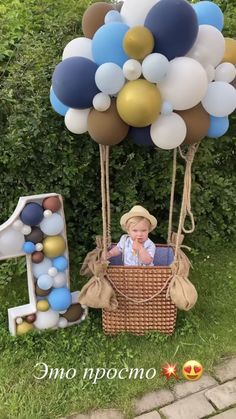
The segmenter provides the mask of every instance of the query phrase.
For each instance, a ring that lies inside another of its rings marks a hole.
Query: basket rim
[[[160,265],[152,266],[139,266],[121,265],[108,265],[108,267],[107,269],[121,268],[124,269],[151,269],[149,270],[158,269],[167,269],[171,270],[170,265],[166,265],[158,266]]]
[[[146,269],[171,269],[170,266],[171,265],[164,265],[146,266],[142,266],[118,265],[113,265],[109,264],[108,267],[108,269],[113,268],[120,268],[137,269],[137,268],[141,269],[145,268]],[[173,252],[174,251],[174,247],[170,245],[166,244],[159,243],[155,243],[155,246],[158,247],[165,247],[172,248]],[[115,245],[118,243],[112,242],[111,245]]]

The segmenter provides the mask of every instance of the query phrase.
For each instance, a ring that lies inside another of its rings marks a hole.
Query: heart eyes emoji
[[[184,378],[188,379],[186,380],[194,381],[198,380],[201,376],[203,372],[203,370],[202,366],[199,362],[194,360],[189,360],[191,361],[187,361],[183,366],[182,371]]]

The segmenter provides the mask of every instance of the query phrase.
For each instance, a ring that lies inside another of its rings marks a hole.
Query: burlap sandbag
[[[191,309],[195,304],[197,300],[198,296],[197,292],[194,286],[189,280],[189,279],[179,275],[174,275],[172,282],[171,280],[171,285],[169,288],[169,295],[172,301],[176,306],[178,309],[187,311]]]
[[[186,246],[181,245],[184,237],[185,236],[181,235],[180,245],[181,247],[179,248],[176,260],[173,262],[171,266],[173,277],[168,287],[167,293],[167,297],[170,297],[172,301],[178,309],[187,311],[191,309],[195,304],[197,300],[198,296],[197,292],[193,284],[189,281],[188,277],[191,264],[188,258],[181,248]],[[175,246],[177,237],[176,233],[173,233],[171,239],[172,237],[172,246]]]
[[[114,291],[108,280],[105,278],[105,274],[107,265],[106,263],[99,263],[91,264],[91,261],[88,265],[88,269],[94,274],[90,280],[85,284],[80,293],[79,298],[79,302],[89,307],[107,309],[108,311],[112,311],[116,310],[118,306],[118,302]]]
[[[86,256],[83,262],[82,266],[80,270],[80,273],[82,276],[91,277],[93,274],[90,267],[101,260],[103,248],[102,241],[102,236],[96,236],[96,248],[89,252]]]

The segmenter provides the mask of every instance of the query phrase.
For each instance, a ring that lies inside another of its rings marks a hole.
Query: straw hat
[[[143,217],[147,219],[150,223],[151,224],[150,231],[154,230],[156,228],[157,222],[156,218],[150,214],[148,210],[147,210],[143,207],[139,205],[135,205],[128,213],[126,213],[122,216],[120,220],[120,224],[123,230],[126,231],[126,224],[127,222],[130,218],[138,216],[139,217]]]

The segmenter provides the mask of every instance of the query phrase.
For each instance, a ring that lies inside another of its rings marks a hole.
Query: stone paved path
[[[202,419],[206,418],[217,419],[236,419],[236,357],[224,361],[215,368],[212,376],[205,374],[197,381],[193,382],[176,383],[170,391],[165,389],[148,393],[133,401],[134,411],[134,415],[133,419]],[[126,419],[124,415],[121,411],[114,409],[92,411],[90,414],[75,414],[65,419]]]

